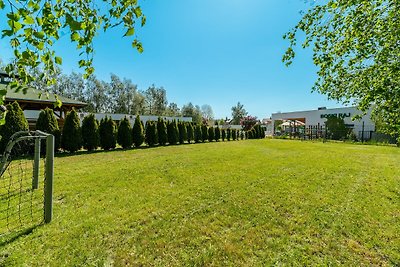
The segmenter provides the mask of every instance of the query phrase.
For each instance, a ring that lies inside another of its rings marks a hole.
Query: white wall
[[[328,115],[335,115],[342,116],[344,120],[345,124],[354,125],[353,131],[357,135],[362,129],[362,125],[364,121],[365,127],[365,131],[374,131],[375,129],[374,123],[371,119],[371,110],[364,116],[359,120],[352,120],[356,115],[360,115],[363,113],[354,107],[344,107],[346,108],[323,109],[319,110],[301,111],[296,112],[276,113],[272,114],[272,126],[276,120],[294,119],[301,118],[305,118],[306,126],[311,125],[324,125],[327,119],[323,116]]]

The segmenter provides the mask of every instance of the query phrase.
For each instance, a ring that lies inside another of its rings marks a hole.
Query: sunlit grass
[[[299,265],[400,265],[400,150],[396,148],[327,143],[318,143],[282,140],[253,140],[190,145],[123,151],[105,152],[55,158],[54,217],[52,224],[38,227],[31,233],[1,247],[0,265],[72,266],[91,265],[160,265],[268,265],[272,264]]]

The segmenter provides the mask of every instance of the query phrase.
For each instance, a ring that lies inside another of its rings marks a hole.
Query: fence
[[[42,223],[49,223],[52,219],[53,168],[54,156],[54,136],[38,131],[32,132],[18,132],[12,136],[1,159],[0,170],[0,244],[6,241],[10,237],[33,228]],[[42,149],[46,156],[41,156]],[[41,144],[44,139],[45,144]]]
[[[360,125],[346,125],[346,128],[342,129],[330,129],[323,124],[312,125],[296,126],[290,126],[285,128],[281,134],[285,135],[291,138],[297,138],[305,140],[327,139],[330,140],[344,140],[349,139],[355,141],[359,141],[363,142],[366,141],[373,140],[375,136],[375,125],[366,125],[364,122]]]

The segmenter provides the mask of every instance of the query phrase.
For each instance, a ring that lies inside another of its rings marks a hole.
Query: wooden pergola
[[[5,104],[11,103],[15,101],[19,104],[22,110],[39,111],[46,108],[46,107],[52,109],[58,120],[60,128],[62,128],[64,121],[66,113],[74,108],[78,110],[86,106],[88,104],[86,103],[58,95],[57,99],[55,94],[45,92],[31,88],[29,88],[25,93],[21,91],[18,92],[8,89],[5,99]],[[7,89],[8,77],[4,72],[0,72],[0,90]],[[35,124],[37,120],[28,120],[31,129]],[[55,104],[58,98],[62,103],[61,107],[55,107]]]

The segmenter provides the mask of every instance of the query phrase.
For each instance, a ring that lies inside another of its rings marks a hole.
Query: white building
[[[362,112],[355,107],[348,107],[328,109],[324,107],[314,110],[292,112],[276,113],[272,114],[271,120],[272,120],[270,131],[269,130],[268,135],[274,135],[277,130],[274,126],[276,125],[275,121],[287,121],[298,122],[299,124],[303,123],[305,127],[312,126],[324,125],[328,117],[333,116],[338,117],[343,119],[347,127],[353,129],[353,131],[358,137],[362,131],[366,132],[368,131],[370,132],[375,131],[375,125],[371,118],[371,111],[362,117]],[[357,115],[361,115],[361,119],[353,119]]]

